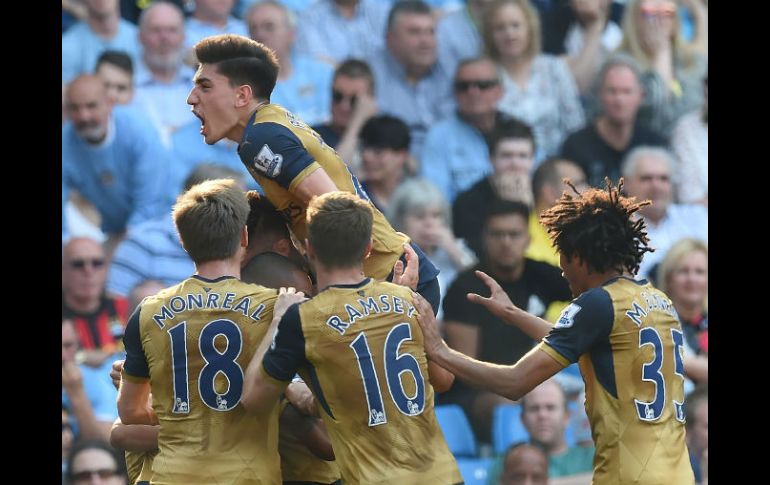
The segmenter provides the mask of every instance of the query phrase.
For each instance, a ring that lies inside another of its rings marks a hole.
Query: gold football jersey
[[[314,393],[322,412],[344,483],[409,485],[454,484],[462,481],[457,465],[448,448],[434,414],[434,392],[429,380],[428,365],[423,346],[423,338],[409,288],[367,278],[358,285],[337,285],[326,288],[312,299],[290,307],[280,324],[274,344],[263,361],[263,371],[270,377],[284,382],[292,378],[296,369]]]
[[[306,207],[293,193],[296,187],[309,175],[318,168],[323,168],[339,190],[355,194],[370,203],[374,213],[372,237],[374,242],[372,253],[364,262],[365,275],[384,280],[388,276],[396,261],[404,253],[403,244],[409,242],[409,236],[394,230],[383,214],[371,202],[368,196],[334,149],[325,144],[322,138],[304,122],[279,105],[269,104],[258,110],[246,129],[243,139],[238,148],[239,155],[249,171],[263,189],[266,197],[286,218],[295,237],[303,243],[307,236]]]
[[[240,402],[245,370],[269,326],[277,294],[276,290],[245,283],[231,277],[208,280],[194,275],[177,285],[160,291],[157,295],[146,298],[130,320],[124,339],[127,355],[123,377],[137,382],[150,379],[153,407],[160,421],[159,452],[153,463],[153,484],[280,484],[281,480],[277,441],[278,431],[278,402],[267,416],[248,415]]]
[[[671,301],[665,294],[647,282],[618,277],[581,295],[566,308],[552,330],[538,346],[566,367],[577,360],[586,385],[585,408],[590,421],[596,448],[593,485],[625,484],[648,485],[671,484],[686,485],[695,483],[685,442],[683,374],[683,334]]]

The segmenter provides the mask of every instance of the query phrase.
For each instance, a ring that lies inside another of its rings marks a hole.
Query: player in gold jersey
[[[336,152],[310,127],[284,108],[269,102],[277,78],[278,64],[272,51],[260,43],[239,35],[225,34],[205,38],[193,47],[200,65],[194,79],[195,84],[186,100],[202,123],[201,132],[207,144],[212,144],[224,138],[239,142],[238,153],[246,167],[264,190],[265,195],[284,216],[297,241],[303,242],[307,236],[305,214],[309,200],[314,196],[338,190],[357,195],[372,207],[374,216],[372,253],[364,263],[364,274],[380,280],[392,280],[392,269],[398,260],[406,261],[405,251],[414,250],[419,261],[419,279],[413,287],[431,303],[435,313],[438,309],[440,294],[437,278],[438,270],[421,250],[405,234],[395,231],[380,211],[376,209],[359,183]]]
[[[179,197],[173,211],[174,220],[183,245],[195,264],[196,272],[193,276],[144,300],[129,320],[124,339],[126,354],[118,400],[118,412],[124,424],[160,424],[159,451],[152,465],[152,484],[281,484],[277,445],[278,403],[260,416],[250,416],[240,404],[245,368],[266,332],[274,313],[280,318],[286,303],[300,300],[303,294],[285,293],[276,299],[276,290],[239,282],[241,258],[248,242],[246,223],[249,207],[245,193],[231,180],[210,180],[195,186]]]
[[[515,400],[571,363],[578,362],[586,385],[586,407],[596,448],[593,466],[593,485],[616,485],[695,484],[685,442],[682,345],[683,334],[670,299],[645,280],[634,279],[643,255],[650,251],[643,221],[633,214],[651,201],[640,202],[621,196],[622,179],[616,189],[607,178],[607,190],[589,189],[581,194],[570,184],[577,196],[564,193],[556,205],[541,214],[541,219],[560,255],[560,265],[575,297],[554,326],[514,306],[497,283],[484,273],[477,272],[492,290],[489,299],[471,293],[468,297],[541,342],[513,366],[501,366],[477,361],[447,347],[439,335],[433,315],[421,312],[419,320],[425,336],[425,347],[429,357],[462,379]],[[415,304],[419,312],[430,306],[416,295]]]
[[[270,408],[297,371],[313,392],[330,437],[343,483],[410,485],[448,485],[461,482],[462,478],[440,430],[433,410],[434,386],[440,391],[451,385],[453,376],[427,360],[409,288],[374,280],[363,275],[363,260],[372,248],[371,234],[373,216],[371,206],[353,194],[337,191],[313,199],[308,208],[308,239],[306,243],[308,257],[317,274],[318,294],[304,303],[290,307],[278,326],[272,342],[263,342],[247,370],[242,403],[259,414]]]

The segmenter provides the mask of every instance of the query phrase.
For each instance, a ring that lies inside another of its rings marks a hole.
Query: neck
[[[357,9],[358,2],[335,2],[336,7],[341,16],[348,19],[352,18],[355,14]]]
[[[503,281],[516,281],[521,278],[524,268],[524,260],[523,260],[516,264],[508,266],[501,266],[494,263],[489,263],[490,273],[494,278]]]
[[[666,208],[656,207],[652,204],[640,209],[640,213],[645,219],[647,223],[656,226],[663,218],[665,216]]]
[[[85,314],[92,313],[97,310],[101,302],[100,296],[92,297],[78,297],[74,295],[65,293],[64,298],[65,304],[71,309],[78,313]]]
[[[597,131],[601,137],[611,146],[617,150],[621,150],[627,147],[633,134],[634,123],[622,123],[614,122],[604,115],[598,118],[596,125]]]
[[[510,57],[505,59],[501,59],[500,63],[502,64],[504,68],[511,78],[518,82],[527,78],[529,74],[532,59],[527,56],[521,55],[523,56]]]
[[[347,285],[358,284],[366,278],[364,273],[362,264],[352,268],[326,268],[318,264],[316,266],[317,287],[321,290],[333,285]]]
[[[417,84],[420,80],[426,77],[431,67],[429,66],[426,67],[421,65],[417,66],[411,65],[413,66],[405,66],[405,72],[406,78],[409,83],[413,85]]]
[[[170,83],[174,80],[179,66],[157,68],[152,66],[145,61],[146,65],[150,71],[154,79],[163,83]]]
[[[240,116],[236,124],[226,136],[226,138],[240,144],[244,133],[249,121],[254,113],[269,103],[267,100],[252,100],[249,104],[247,108],[244,108]]]
[[[196,273],[197,275],[207,279],[212,280],[225,276],[232,276],[236,278],[240,278],[240,251],[237,256],[223,260],[217,260],[196,264]]]
[[[103,38],[109,39],[113,37],[117,34],[119,23],[119,17],[116,12],[99,16],[89,15],[87,21],[90,28],[99,36]]]
[[[548,456],[556,456],[560,455],[564,453],[568,450],[568,447],[565,440],[563,439],[551,444],[543,443],[539,443],[541,447],[545,450]]]
[[[392,174],[380,180],[373,183],[367,182],[367,188],[371,190],[375,195],[375,198],[381,203],[387,204],[387,202],[401,181],[403,177],[399,175],[401,171],[396,174]]]
[[[625,276],[633,278],[633,276],[629,274],[619,272],[615,270],[609,270],[602,273],[593,272],[586,277],[586,281],[588,284],[588,288],[585,290],[600,287],[604,283],[609,280],[613,278],[621,276]]]
[[[678,314],[682,320],[691,321],[702,315],[702,306],[697,304],[693,304],[685,302],[679,302],[674,305],[676,310]]]
[[[469,115],[458,112],[459,117],[466,122],[476,128],[483,133],[489,133],[494,128],[496,119],[496,111],[492,111],[487,113]]]

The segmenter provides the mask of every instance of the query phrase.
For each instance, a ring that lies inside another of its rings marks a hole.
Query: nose
[[[190,92],[186,100],[187,104],[191,105],[195,105],[197,102],[197,96],[195,96],[195,88],[193,88]]]

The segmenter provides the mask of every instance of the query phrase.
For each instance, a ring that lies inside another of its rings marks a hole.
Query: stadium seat
[[[459,405],[453,404],[441,405],[435,407],[435,414],[449,448],[454,456],[471,457],[475,457],[477,453],[477,446],[475,437],[470,424],[463,410]]]
[[[497,406],[494,410],[493,414],[492,431],[492,438],[494,454],[503,454],[509,446],[514,443],[529,440],[529,435],[521,421],[521,408],[519,404],[503,404]]]
[[[487,482],[488,472],[493,462],[493,458],[468,459],[470,458],[457,458],[457,463],[465,484],[466,485],[486,485]]]

